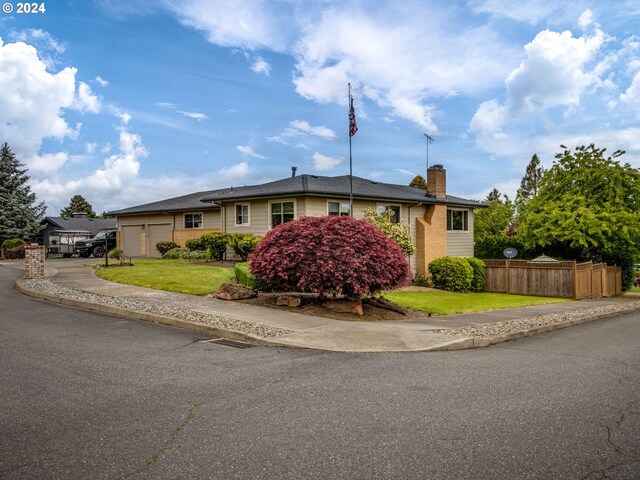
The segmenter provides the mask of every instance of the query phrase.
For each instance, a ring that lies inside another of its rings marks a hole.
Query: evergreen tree
[[[541,164],[538,156],[535,153],[527,166],[525,174],[521,181],[521,185],[516,194],[516,204],[519,208],[523,207],[526,203],[538,194],[540,190],[541,180],[545,170]]]
[[[409,185],[409,186],[420,189],[425,190],[427,190],[427,185],[426,181],[424,177],[420,175],[416,175],[412,180]]]
[[[3,240],[14,238],[29,239],[35,237],[41,229],[40,221],[46,209],[44,202],[36,203],[36,197],[28,183],[29,178],[26,174],[27,170],[18,160],[7,144],[6,142],[0,149],[0,244]]]
[[[75,213],[85,212],[91,218],[96,218],[96,214],[91,205],[82,195],[75,195],[71,198],[69,206],[60,211],[60,215],[64,217],[71,217]]]
[[[486,198],[486,202],[490,202],[499,201],[502,194],[498,191],[498,189],[494,187],[489,193]]]

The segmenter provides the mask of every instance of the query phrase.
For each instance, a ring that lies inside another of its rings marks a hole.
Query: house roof
[[[304,174],[262,184],[229,188],[200,192],[109,212],[110,215],[125,215],[161,212],[169,212],[212,209],[217,208],[224,202],[257,198],[278,197],[297,195],[332,196],[349,198],[350,189],[349,175],[333,177]],[[483,203],[449,195],[442,199],[430,196],[423,190],[408,186],[379,182],[353,176],[353,197],[361,199],[370,199],[394,202],[440,204],[477,208],[487,207]]]
[[[349,176],[330,177],[304,174],[301,175],[258,185],[239,187],[230,189],[213,191],[208,195],[203,196],[202,201],[221,203],[226,201],[255,198],[274,197],[296,195],[308,195],[348,197],[350,192],[350,185]],[[479,208],[486,207],[483,203],[449,195],[442,199],[430,196],[423,190],[408,186],[379,182],[353,176],[353,197],[400,202],[413,202],[418,203],[441,204]]]
[[[73,231],[87,231],[94,235],[103,229],[116,228],[116,219],[105,219],[81,217],[49,217],[47,216],[42,219],[40,223],[43,224],[48,223],[58,230]]]
[[[114,211],[107,213],[110,215],[123,215],[162,212],[169,212],[199,210],[219,208],[219,205],[208,203],[204,203],[200,200],[204,197],[212,195],[218,192],[223,192],[230,189],[224,189],[220,190],[214,190],[198,192],[145,204]]]

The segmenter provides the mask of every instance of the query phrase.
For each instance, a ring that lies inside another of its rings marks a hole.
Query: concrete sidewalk
[[[169,317],[160,318],[156,315],[140,315],[126,308],[102,307],[94,302],[90,304],[82,299],[62,301],[54,295],[37,293],[18,280],[17,286],[23,293],[47,300],[109,313],[192,329],[218,336],[246,340],[257,344],[338,351],[363,352],[429,351],[471,348],[489,345],[612,315],[612,313],[601,314],[604,307],[626,304],[624,308],[630,311],[629,298],[589,300],[451,316],[436,316],[424,319],[408,319],[399,321],[353,322],[300,314],[293,311],[267,308],[208,298],[162,291],[110,282],[96,277],[93,269],[85,266],[86,259],[47,260],[47,268],[56,269],[57,273],[49,280],[60,286],[87,293],[169,307],[241,321],[250,324],[288,330],[289,333],[268,337],[229,329],[209,328],[196,322],[187,322]],[[529,328],[508,334],[481,338],[470,336],[437,333],[432,331],[519,320],[525,318],[582,311],[586,314],[579,321],[571,320],[535,328]],[[19,269],[21,264],[13,262],[4,264]],[[640,300],[631,309],[640,311]]]

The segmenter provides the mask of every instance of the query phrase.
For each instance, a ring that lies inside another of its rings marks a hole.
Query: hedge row
[[[249,262],[244,262],[242,263],[238,263],[234,265],[234,271],[237,281],[241,284],[252,289],[260,291],[269,291],[270,289],[267,283],[263,281],[256,278],[250,271]]]
[[[476,258],[447,257],[449,256],[436,259],[429,263],[428,267],[432,277],[435,286],[451,291],[465,292],[467,291],[480,292],[484,291],[486,279],[486,274],[485,265],[483,261]]]

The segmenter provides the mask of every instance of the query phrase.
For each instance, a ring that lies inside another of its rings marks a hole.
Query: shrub
[[[206,251],[206,247],[200,238],[196,239],[192,239],[186,240],[185,245],[186,248],[191,251]]]
[[[2,247],[1,245],[2,253],[2,257],[9,258],[6,253],[10,250],[20,246],[25,246],[26,242],[19,238],[11,238],[13,239],[8,239],[2,242]]]
[[[431,277],[425,275],[419,274],[421,275],[416,275],[412,282],[412,285],[416,286],[427,287],[431,287],[433,286],[433,282],[431,278]]]
[[[471,284],[470,290],[474,292],[483,292],[485,287],[486,279],[486,274],[485,263],[481,260],[474,257],[470,257],[465,259],[469,264],[473,270],[473,276]]]
[[[379,213],[375,210],[371,208],[364,211],[365,218],[369,221],[400,246],[406,256],[409,257],[415,253],[415,245],[411,236],[408,225],[401,223],[393,223],[391,220],[391,216],[393,215],[393,211],[389,209],[383,212]]]
[[[177,243],[176,243],[172,241],[161,241],[156,244],[156,247],[162,256],[170,250],[178,247]]]
[[[180,248],[173,248],[164,254],[160,259],[171,260],[181,259],[188,260],[194,260],[203,259],[207,258],[207,253],[204,251],[190,251]]]
[[[234,265],[234,271],[237,281],[241,284],[252,289],[262,291],[269,291],[270,289],[267,283],[263,281],[256,278],[250,271],[249,263],[245,262],[243,263],[238,263]]]
[[[255,249],[259,243],[262,237],[252,234],[234,233],[229,236],[229,246],[233,249],[235,254],[240,257],[243,262],[246,262],[249,256]]]
[[[222,260],[229,241],[229,234],[218,232],[211,232],[203,235],[200,239],[207,252],[207,258],[210,260]]]
[[[407,261],[400,247],[369,222],[348,217],[325,216],[321,217],[306,217],[280,225],[266,235],[251,256],[251,273],[276,289],[317,293],[322,297],[330,294],[358,298],[399,287],[407,280],[409,270]]]
[[[466,292],[471,288],[473,277],[473,269],[466,259],[454,257],[441,257],[430,262],[428,267],[433,279],[434,285],[450,291]]]
[[[25,257],[25,245],[18,245],[17,247],[11,248],[7,250],[4,256],[4,258],[9,259],[24,259]]]
[[[117,247],[109,251],[109,258],[120,260],[123,258],[123,251],[121,248]]]

